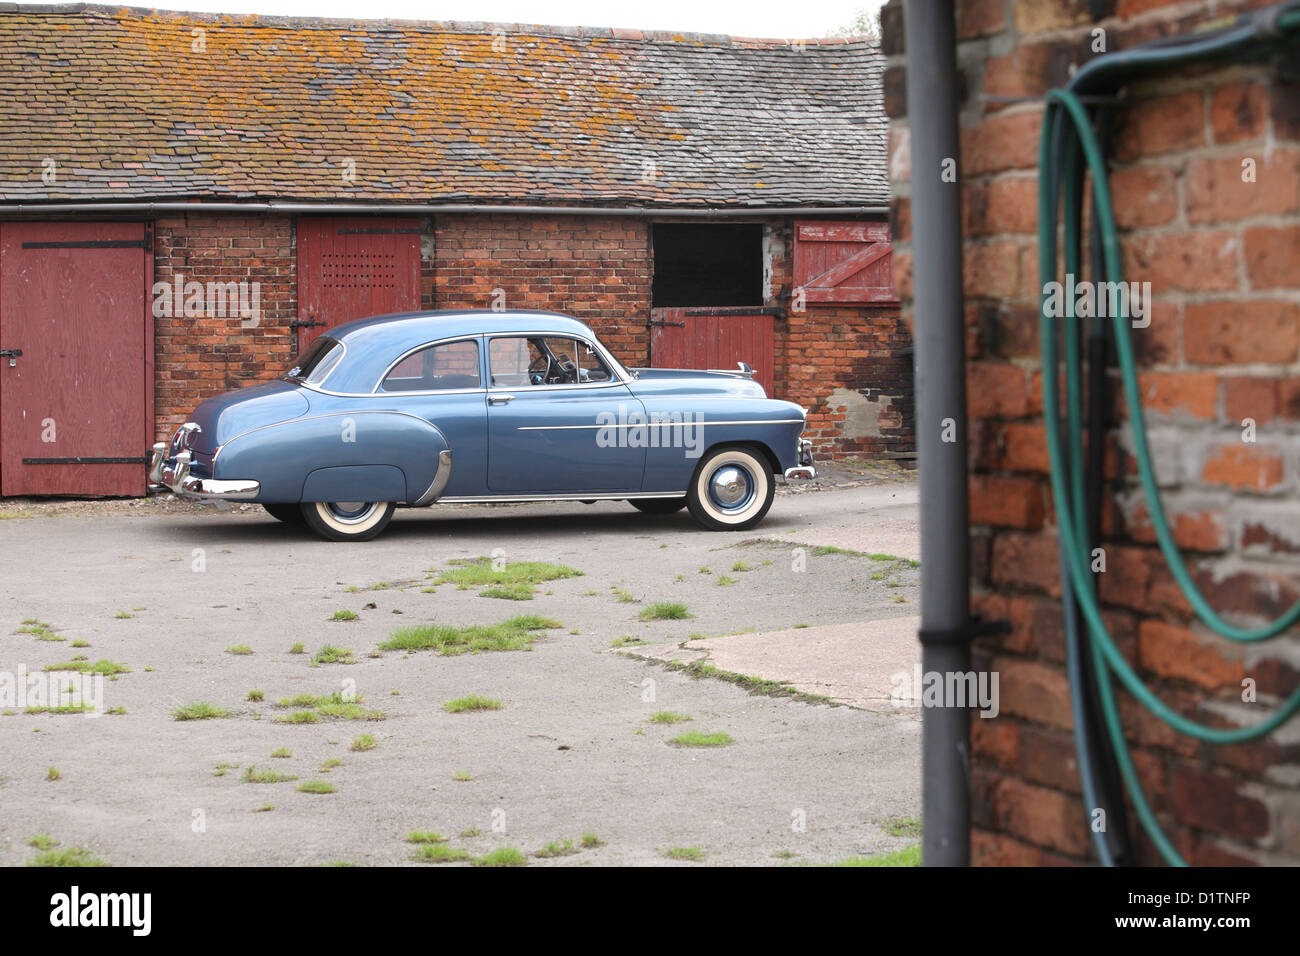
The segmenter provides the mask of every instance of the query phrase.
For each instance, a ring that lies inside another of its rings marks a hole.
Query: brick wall
[[[1135,330],[1154,455],[1175,532],[1196,578],[1214,606],[1248,621],[1274,618],[1300,595],[1300,521],[1295,517],[1300,457],[1300,221],[1300,89],[1282,83],[1266,64],[1180,71],[1131,87],[1112,142],[1114,196],[1128,281],[1150,281],[1155,302],[1149,329]],[[1073,752],[1042,410],[1037,328],[1036,158],[1042,94],[1090,56],[1094,27],[1103,27],[1107,50],[1116,50],[1257,4],[1131,0],[958,0],[959,62],[963,76],[960,171],[963,207],[974,611],[1013,623],[1009,637],[979,642],[977,663],[1001,672],[1001,716],[972,720],[973,860],[987,865],[1080,862],[1091,855]],[[1300,643],[1293,638],[1248,648],[1211,636],[1197,623],[1155,548],[1124,430],[1113,433],[1103,535],[1108,562],[1099,590],[1119,646],[1165,702],[1202,722],[1215,722],[1214,704],[1240,704],[1243,678],[1257,680],[1260,704],[1245,707],[1247,723],[1256,721],[1300,681]],[[1150,801],[1185,859],[1198,864],[1300,862],[1300,735],[1295,728],[1262,742],[1226,748],[1202,746],[1173,732],[1120,691],[1125,727]],[[901,3],[892,0],[884,15],[898,285],[910,312],[910,185],[922,171],[909,168]],[[1257,182],[1241,182],[1242,159],[1256,161]],[[1242,441],[1245,418],[1257,422],[1257,442]],[[1157,860],[1144,836],[1137,838],[1145,861]]]
[[[189,214],[155,221],[154,282],[172,284],[179,275],[186,282],[260,282],[260,315],[255,326],[236,316],[215,317],[155,317],[156,433],[161,441],[185,421],[196,404],[207,397],[280,374],[293,353],[289,324],[296,316],[296,264],[292,218],[278,217],[240,217],[224,215]]]
[[[420,290],[422,308],[477,308],[542,309],[569,313],[590,324],[621,361],[635,367],[651,363],[648,328],[653,262],[648,223],[643,219],[613,216],[449,215],[422,219]],[[287,217],[245,217],[204,214],[158,219],[155,238],[155,281],[171,283],[178,274],[187,282],[261,282],[261,315],[257,326],[245,327],[238,318],[161,317],[156,319],[157,434],[166,439],[204,397],[278,376],[293,356],[294,337],[288,328],[298,309],[294,219]],[[777,322],[775,366],[776,395],[811,409],[808,433],[822,459],[912,452],[911,339],[895,307],[858,307],[809,304],[803,312],[788,314]],[[768,220],[772,277],[770,305],[790,309],[792,292],[792,234],[789,219]]]
[[[620,217],[578,216],[463,215],[438,217],[435,243],[434,296],[438,308],[476,308],[537,309],[565,312],[589,324],[620,361],[630,365],[646,365],[649,348],[648,320],[650,313],[651,256],[648,226],[644,220]]]

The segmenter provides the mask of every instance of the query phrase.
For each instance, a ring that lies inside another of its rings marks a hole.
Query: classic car
[[[148,463],[151,484],[189,497],[255,502],[280,521],[303,522],[328,540],[368,540],[384,530],[397,507],[421,507],[438,503],[625,500],[644,513],[663,516],[685,507],[702,526],[716,530],[744,530],[760,522],[771,506],[776,478],[813,478],[811,443],[800,437],[807,415],[799,405],[768,398],[744,362],[735,370],[625,369],[585,324],[561,314],[538,312],[443,311],[373,317],[341,325],[316,338],[281,378],[206,399],[170,439],[152,446]]]

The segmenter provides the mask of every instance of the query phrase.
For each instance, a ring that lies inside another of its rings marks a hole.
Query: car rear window
[[[337,365],[345,351],[341,343],[327,336],[321,336],[311,343],[306,352],[298,358],[287,372],[285,377],[309,384],[319,385]]]

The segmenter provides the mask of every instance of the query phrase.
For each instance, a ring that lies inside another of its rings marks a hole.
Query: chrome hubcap
[[[715,505],[725,511],[735,511],[746,507],[753,494],[753,481],[749,474],[743,469],[734,465],[726,465],[716,470],[711,477],[709,483],[709,493]]]
[[[373,502],[334,502],[323,505],[335,520],[345,524],[358,524],[368,519],[378,505]]]

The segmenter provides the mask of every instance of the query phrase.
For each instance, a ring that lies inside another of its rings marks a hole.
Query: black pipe
[[[958,149],[958,93],[953,5],[935,0],[906,0],[904,10],[907,56],[907,97],[912,157],[912,216],[914,240],[914,365],[920,498],[922,657],[922,674],[967,673],[970,665],[969,583],[964,331],[962,308],[962,247]],[[969,865],[969,709],[950,705],[923,708],[922,862],[927,866]]]

